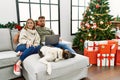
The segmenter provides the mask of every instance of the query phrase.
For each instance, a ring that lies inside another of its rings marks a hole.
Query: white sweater
[[[19,44],[17,45],[24,44],[33,44],[31,45],[36,46],[40,45],[40,38],[38,32],[36,30],[32,30],[28,29],[26,30],[23,28],[20,33],[19,42]]]

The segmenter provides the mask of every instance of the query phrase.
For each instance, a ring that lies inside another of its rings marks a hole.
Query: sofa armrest
[[[72,42],[66,41],[67,40],[63,40],[60,42],[64,43],[70,47],[72,47]]]
[[[67,41],[63,40],[59,42],[61,42],[64,43],[70,47],[72,47],[72,42]],[[45,42],[42,42],[43,45],[45,45]]]

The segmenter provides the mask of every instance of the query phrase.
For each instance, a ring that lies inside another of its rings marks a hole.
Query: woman
[[[21,74],[20,70],[21,64],[24,60],[25,58],[32,54],[37,53],[40,48],[40,44],[39,46],[40,42],[40,38],[39,35],[35,29],[35,23],[32,19],[28,19],[26,22],[26,23],[25,27],[21,30],[19,37],[19,42],[15,51],[18,52],[22,52],[22,53],[19,60],[17,62],[14,66],[14,74],[18,75],[22,75]]]

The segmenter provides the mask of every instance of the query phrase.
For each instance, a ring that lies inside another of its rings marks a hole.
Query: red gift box
[[[106,58],[105,54],[97,54],[97,66],[105,66],[105,56]]]
[[[117,50],[115,63],[116,65],[120,66],[120,50]]]
[[[98,51],[93,51],[95,50],[91,51],[87,51],[89,50],[86,48],[84,48],[84,55],[88,57],[89,59],[89,63],[92,64],[97,64],[97,55]]]
[[[114,66],[115,54],[97,54],[97,66],[101,66],[99,67],[104,66],[110,66],[108,67],[113,66]]]
[[[117,50],[120,50],[120,39],[112,39],[112,40],[117,42]]]
[[[94,51],[98,51],[98,46],[99,42],[98,41],[94,41]]]
[[[88,55],[88,51],[87,48],[84,48],[84,56],[87,56]]]
[[[114,58],[115,54],[116,53],[112,54],[111,53],[111,44],[100,44],[98,45],[99,53],[98,55],[97,53],[97,66],[114,66],[114,62],[115,56]]]
[[[110,45],[111,49],[110,48],[110,53],[116,53],[116,51],[118,47],[118,41],[112,40],[108,40],[108,44]]]
[[[88,41],[87,51],[88,50],[89,51],[93,51],[94,49],[94,42],[92,41]]]
[[[106,54],[107,59],[106,60],[106,66],[110,66],[108,67],[113,66],[114,66],[115,62],[114,64],[115,60],[115,54]]]
[[[98,48],[100,54],[110,53],[110,45],[108,44],[100,44],[99,43]]]

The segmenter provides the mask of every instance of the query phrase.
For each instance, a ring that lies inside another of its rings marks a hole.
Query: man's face
[[[45,19],[41,19],[43,18],[39,19],[38,20],[38,24],[40,27],[44,27],[45,25]]]

